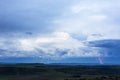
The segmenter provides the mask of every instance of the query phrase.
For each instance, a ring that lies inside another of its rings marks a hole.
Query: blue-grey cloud
[[[118,13],[120,12],[119,8],[120,8],[119,4],[119,0],[113,1],[115,0],[109,0],[104,1],[104,0],[99,1],[93,0],[89,1],[89,0],[65,0],[54,0],[48,1],[50,0],[45,1],[41,0],[16,0],[10,0],[12,1],[6,0],[1,0],[0,3],[0,31],[1,33],[8,32],[9,35],[11,31],[12,32],[21,32],[19,33],[25,32],[23,33],[30,32],[36,32],[40,33],[44,32],[44,33],[56,31],[65,31],[73,34],[77,34],[79,37],[82,34],[86,36],[90,36],[92,34],[101,34],[105,37],[110,38],[119,38],[119,31],[120,33],[119,24],[119,19],[120,15]],[[81,38],[87,38],[82,36]],[[112,35],[110,34],[112,31]]]
[[[0,56],[1,58],[8,57],[27,57],[54,58],[52,59],[61,58],[72,58],[93,57],[100,57],[98,58],[102,64],[101,57],[118,57],[120,56],[118,52],[120,52],[120,40],[119,42],[120,36],[120,27],[119,29],[120,22],[119,24],[120,13],[119,15],[120,9],[119,0],[65,0],[44,0],[46,1],[40,0],[0,0]]]
[[[112,39],[113,40],[110,39],[106,40],[101,40],[93,41],[89,42],[89,46],[96,47],[102,48],[100,49],[106,51],[106,53],[108,56],[109,57],[120,57],[120,53],[119,55],[120,49],[120,40]]]
[[[53,31],[55,28],[54,24],[52,22],[56,17],[61,15],[61,14],[69,4],[71,2],[67,0],[66,1],[62,0],[57,0],[59,1],[53,0],[49,1],[49,0],[44,1],[42,0],[16,0],[18,1],[14,0],[10,0],[12,1],[6,0],[1,0],[0,3],[0,32],[15,32],[28,31],[37,32],[38,30],[39,34],[41,32],[46,32]]]

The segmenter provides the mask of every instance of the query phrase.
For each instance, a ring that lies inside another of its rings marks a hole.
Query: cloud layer
[[[92,47],[85,45],[86,44],[82,41],[80,41],[70,36],[68,33],[64,32],[55,32],[48,35],[47,33],[45,37],[38,35],[40,36],[29,37],[25,38],[27,37],[19,38],[11,38],[7,40],[3,38],[1,38],[0,43],[0,53],[1,51],[0,56],[3,57],[33,57],[48,58],[52,58],[57,59],[73,57],[99,57],[103,55],[104,54],[99,53],[100,49],[96,47]]]
[[[120,41],[120,29],[119,25],[120,25],[119,21],[120,17],[120,4],[119,6],[120,1],[118,0],[64,0],[44,0],[46,1],[40,0],[16,0],[0,0],[0,58],[13,57],[33,57],[57,59],[70,58],[97,57],[102,64],[101,58],[108,57],[119,57],[118,53],[120,48],[119,43],[120,45],[119,39]]]

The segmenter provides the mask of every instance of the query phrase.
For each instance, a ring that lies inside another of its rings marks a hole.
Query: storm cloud
[[[118,0],[64,0],[12,0],[0,0],[0,58],[11,58],[9,57],[17,58],[28,57],[32,58],[34,57],[46,59],[50,58],[53,59],[57,59],[78,58],[91,58],[95,57],[96,58],[102,63],[102,62],[101,58],[118,57],[120,57],[119,53],[120,49],[120,45],[119,47],[120,41],[120,22],[119,24],[120,16],[120,4],[119,6],[120,1]]]

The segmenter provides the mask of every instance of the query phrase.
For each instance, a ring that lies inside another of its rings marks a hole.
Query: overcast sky
[[[79,60],[79,62],[89,62],[89,58],[92,62],[97,62],[95,61],[90,59],[93,58],[97,59],[99,63],[103,64],[104,62],[113,63],[119,63],[118,61],[118,57],[120,57],[120,54],[118,53],[120,48],[119,43],[120,45],[120,13],[120,4],[119,6],[120,1],[118,0],[0,0],[0,56],[1,60],[8,58],[35,58],[47,60],[47,59],[54,60],[64,62],[66,60],[64,59],[73,58],[77,59],[88,58],[85,60]],[[111,57],[116,57],[115,61],[111,61]]]

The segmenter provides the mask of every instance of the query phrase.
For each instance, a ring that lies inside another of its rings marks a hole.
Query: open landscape
[[[120,80],[120,66],[116,65],[88,65],[90,66],[86,65],[62,65],[40,64],[35,63],[33,64],[1,64],[0,67],[0,80]]]
[[[120,80],[120,0],[0,0],[0,80]]]

